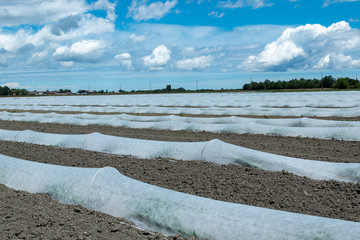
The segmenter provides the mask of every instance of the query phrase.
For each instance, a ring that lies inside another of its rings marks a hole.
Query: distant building
[[[45,91],[30,91],[29,90],[28,95],[36,96],[43,95],[47,95],[47,92]]]

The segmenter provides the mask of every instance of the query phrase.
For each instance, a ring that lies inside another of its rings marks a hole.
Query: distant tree
[[[176,92],[186,92],[186,90],[182,87],[175,89]]]
[[[349,84],[346,78],[338,78],[335,83],[334,86],[335,88],[340,89],[345,89],[349,87]]]
[[[321,79],[322,85],[325,88],[331,88],[335,82],[336,81],[335,78],[334,79],[331,75],[327,75],[329,76],[326,76]]]
[[[11,91],[9,87],[7,86],[1,87],[0,85],[0,95],[6,96],[7,95],[11,95]]]
[[[166,91],[171,91],[171,85],[167,85],[166,87]]]

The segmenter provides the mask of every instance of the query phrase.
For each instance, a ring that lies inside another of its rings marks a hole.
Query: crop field
[[[360,234],[360,95],[356,92],[338,92],[166,94],[5,98],[0,99],[0,192],[1,211],[0,239],[28,238],[45,239],[53,238],[94,239],[178,239],[188,238],[209,239],[356,239]]]

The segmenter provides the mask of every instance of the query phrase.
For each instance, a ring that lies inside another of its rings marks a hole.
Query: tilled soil
[[[177,161],[170,159],[158,159],[152,160],[138,159],[128,156],[120,156],[75,149],[68,149],[30,144],[0,141],[0,153],[18,158],[60,165],[84,167],[97,167],[112,166],[129,177],[165,188],[223,201],[245,204],[300,213],[360,222],[360,184],[338,182],[334,181],[317,181],[284,172],[269,172],[257,169],[233,165],[224,166],[198,161]],[[64,206],[50,199],[47,195],[39,194],[30,194],[0,186],[0,212],[0,239],[17,239],[25,237],[27,239],[62,239],[66,238],[81,239],[158,239],[165,238],[158,234],[153,235],[146,231],[141,231],[127,225],[119,224],[123,220],[76,206]],[[359,151],[359,143],[333,140],[299,139],[287,137],[273,137],[261,135],[216,134],[207,132],[169,131],[163,131],[95,126],[77,126],[71,125],[0,121],[0,129],[22,130],[29,129],[36,131],[58,133],[75,134],[96,132],[127,137],[157,140],[178,141],[204,141],[216,138],[235,144],[255,149],[289,156],[338,162],[360,162]],[[123,227],[114,233],[111,229],[112,224]],[[61,209],[60,215],[56,209]],[[56,207],[47,207],[56,204]],[[53,234],[46,235],[47,231]]]

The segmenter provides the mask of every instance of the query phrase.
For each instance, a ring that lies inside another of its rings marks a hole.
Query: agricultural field
[[[356,92],[336,92],[252,93],[223,93],[139,95],[6,98],[0,100],[0,167],[1,239],[27,238],[122,239],[180,239],[184,238],[233,239],[356,239],[360,232],[360,94]]]

